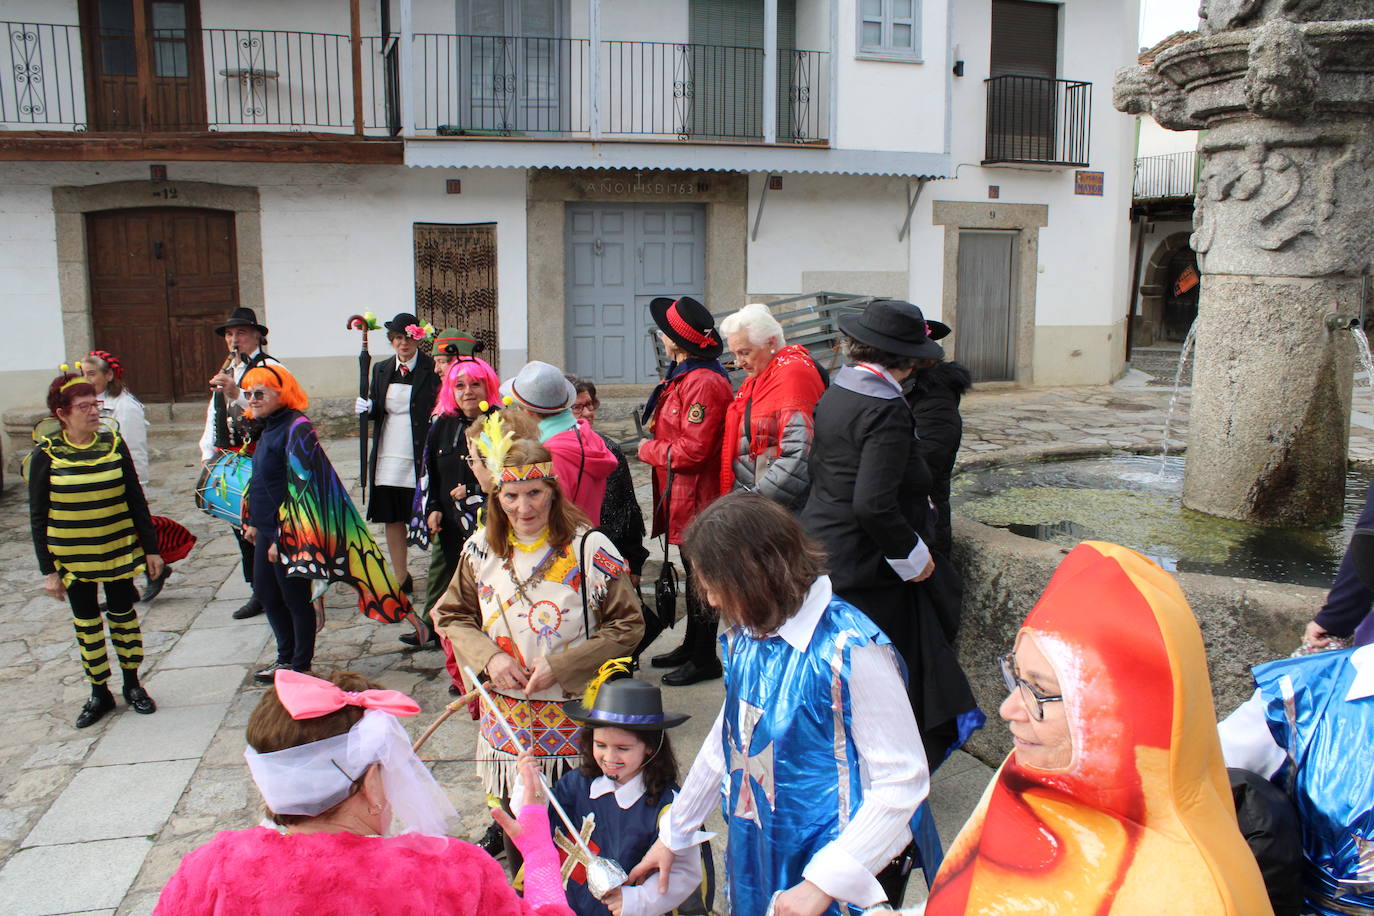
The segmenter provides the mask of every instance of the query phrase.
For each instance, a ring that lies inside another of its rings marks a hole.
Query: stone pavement
[[[0,687],[6,700],[0,750],[0,910],[7,914],[147,914],[181,857],[222,829],[244,828],[258,822],[262,811],[242,758],[246,722],[262,691],[248,676],[275,656],[264,618],[235,622],[230,615],[248,594],[237,571],[237,549],[227,526],[195,511],[190,498],[196,472],[190,447],[155,460],[150,495],[154,511],[185,522],[201,540],[151,607],[139,606],[147,657],[143,675],[160,708],[154,716],[137,716],[122,707],[86,731],[71,727],[88,690],[80,668],[67,606],[43,595],[27,532],[27,496],[16,474],[8,475],[0,506],[0,573],[8,586],[0,596]],[[1094,445],[1147,450],[1160,441],[1169,391],[1105,387],[1035,391],[974,391],[966,401],[966,456],[1036,444]],[[336,586],[328,595],[328,623],[318,642],[317,669],[350,668],[415,697],[425,711],[408,728],[418,733],[449,700],[440,652],[400,650],[400,627],[379,625],[358,615],[350,593]],[[464,817],[464,830],[473,839],[484,831],[488,818],[471,762],[475,727],[459,713],[435,735],[423,752]],[[990,772],[983,763],[959,753],[935,773],[931,805],[947,843],[976,803]],[[668,707],[695,715],[673,735],[684,769],[697,751],[720,701],[720,682],[666,690]],[[333,440],[326,445],[345,481],[357,479],[356,449],[350,440]],[[1356,457],[1374,460],[1374,440],[1357,415],[1351,450]],[[642,506],[650,504],[643,466],[636,466]],[[681,631],[665,633],[653,651],[672,649]],[[916,877],[907,895],[910,902],[923,897],[923,883]],[[410,563],[417,574],[428,566],[417,552]],[[1187,399],[1175,420],[1180,444]]]

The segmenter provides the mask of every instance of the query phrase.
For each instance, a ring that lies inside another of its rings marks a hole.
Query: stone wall
[[[1010,650],[1018,628],[1068,549],[956,517],[954,521],[954,562],[962,572],[965,585],[962,627],[959,638],[959,655],[980,706],[990,719],[988,725],[970,740],[968,751],[995,767],[1011,749],[1009,734],[996,712],[1007,693],[995,660]],[[1200,624],[1204,638],[1218,717],[1228,714],[1254,690],[1248,669],[1257,663],[1289,655],[1300,643],[1302,629],[1321,605],[1326,593],[1320,589],[1190,573],[1175,574]]]

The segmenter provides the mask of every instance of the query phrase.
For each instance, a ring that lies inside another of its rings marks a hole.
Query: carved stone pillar
[[[1167,129],[1207,129],[1199,145],[1201,164],[1192,241],[1202,275],[1184,493],[1185,505],[1210,514],[1277,525],[1310,524],[1340,513],[1355,349],[1349,331],[1328,329],[1326,315],[1360,313],[1363,278],[1374,263],[1374,46],[1374,0],[1210,0],[1203,5],[1205,35],[1161,52],[1153,66],[1118,72],[1115,102],[1122,111],[1152,115]]]

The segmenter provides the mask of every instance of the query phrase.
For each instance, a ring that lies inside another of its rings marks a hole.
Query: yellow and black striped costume
[[[141,634],[132,603],[138,596],[131,579],[145,571],[145,553],[156,551],[156,536],[132,462],[114,424],[103,425],[92,443],[79,448],[69,441],[54,418],[48,418],[35,428],[33,436],[38,445],[26,460],[25,472],[29,482],[31,527],[41,573],[60,573],[73,609],[73,621],[86,674],[91,684],[105,684],[110,672],[94,582],[105,583],[109,628],[121,668],[136,671],[143,658]]]

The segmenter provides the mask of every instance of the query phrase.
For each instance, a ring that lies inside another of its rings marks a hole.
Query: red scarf
[[[746,378],[728,409],[724,423],[724,447],[722,451],[721,494],[730,493],[735,480],[733,465],[747,407],[750,415],[749,451],[751,459],[755,459],[767,449],[777,445],[777,438],[794,412],[803,411],[810,416],[825,388],[817,366],[806,348],[795,344],[782,347],[759,375]]]

